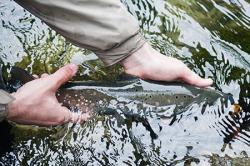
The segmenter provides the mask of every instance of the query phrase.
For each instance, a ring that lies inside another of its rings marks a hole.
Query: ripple
[[[138,21],[142,32],[146,39],[150,41],[154,47],[169,56],[175,57],[180,59],[201,76],[213,78],[215,90],[201,93],[202,89],[181,89],[175,86],[156,85],[142,81],[122,87],[111,87],[117,91],[108,94],[107,88],[99,89],[81,90],[79,98],[83,97],[88,100],[84,104],[93,101],[96,105],[94,114],[86,123],[75,125],[71,124],[50,128],[39,128],[32,126],[13,125],[9,132],[13,136],[13,140],[9,141],[9,147],[1,151],[0,164],[19,165],[23,164],[32,165],[124,165],[176,165],[186,164],[207,165],[217,163],[249,163],[250,129],[250,54],[249,40],[250,36],[250,3],[245,0],[200,0],[194,1],[178,0],[147,0],[143,1],[127,0],[123,2]],[[73,56],[94,55],[86,50],[77,48],[66,42],[64,38],[58,35],[41,21],[23,9],[12,1],[4,0],[0,4],[0,30],[1,34],[0,43],[1,64],[5,64],[6,68],[15,65],[25,68],[32,73],[52,72],[57,68],[71,61]],[[121,68],[104,69],[98,59],[85,57],[82,61],[80,80],[111,80],[121,73]],[[128,98],[128,91],[137,86],[138,90],[160,92],[163,96],[150,96],[138,98]],[[81,89],[76,89],[66,93],[74,96]],[[169,89],[175,92],[175,95],[166,95]],[[226,96],[231,92],[234,103]],[[175,98],[177,92],[186,93]],[[171,99],[171,102],[165,100],[164,95]],[[186,100],[187,96],[191,96],[193,100]],[[76,107],[79,100],[74,100]],[[237,112],[236,106],[241,107]],[[99,98],[93,95],[98,93]],[[160,105],[164,100],[165,104]],[[235,104],[234,109],[231,104]],[[90,105],[86,105],[82,110]]]

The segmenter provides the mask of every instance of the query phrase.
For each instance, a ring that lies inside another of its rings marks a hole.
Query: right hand
[[[204,79],[199,76],[189,69],[184,63],[179,60],[175,58],[165,56],[160,53],[152,48],[148,43],[145,43],[141,48],[125,59],[121,62],[123,66],[126,73],[132,75],[137,76],[143,79],[147,79],[159,81],[177,81],[179,80],[195,86],[202,87],[207,87],[209,86],[214,82],[210,79]]]

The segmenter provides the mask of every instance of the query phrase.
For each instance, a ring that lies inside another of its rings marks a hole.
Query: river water
[[[250,2],[246,0],[143,0],[124,0],[123,3],[138,21],[142,32],[146,39],[151,42],[154,47],[166,55],[180,59],[202,77],[208,77],[214,80],[213,88],[224,93],[231,93],[236,103],[240,105],[241,109],[239,113],[233,115],[230,106],[224,105],[218,100],[202,109],[200,105],[194,104],[178,117],[180,118],[170,125],[171,120],[166,120],[149,113],[150,109],[144,106],[143,111],[158,138],[153,137],[143,124],[129,120],[119,121],[116,116],[100,115],[83,124],[69,124],[62,126],[47,128],[41,128],[29,126],[1,124],[1,149],[0,164],[5,165],[241,165],[250,165],[250,112]],[[40,74],[46,72],[51,73],[61,66],[69,62],[80,64],[77,80],[105,80],[114,79],[122,73],[121,66],[115,66],[107,70],[92,52],[73,46],[38,19],[12,1],[8,0],[0,0],[0,61],[4,66],[6,76],[11,66],[18,66],[24,68],[32,73]],[[127,105],[137,111],[141,108],[135,105]]]

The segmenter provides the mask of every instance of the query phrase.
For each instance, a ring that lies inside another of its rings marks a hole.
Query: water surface
[[[1,142],[1,151],[0,164],[5,165],[120,165],[218,165],[236,164],[250,165],[250,115],[250,43],[250,2],[246,0],[163,0],[123,0],[125,5],[138,21],[142,32],[146,39],[150,41],[154,47],[166,55],[180,59],[202,77],[208,77],[214,80],[213,88],[224,93],[231,93],[236,102],[242,107],[241,113],[233,114],[231,106],[225,104],[220,100],[215,100],[214,104],[205,107],[201,104],[192,104],[182,113],[177,116],[177,120],[161,118],[153,111],[151,107],[143,104],[119,103],[119,98],[115,101],[108,103],[108,107],[116,108],[119,116],[109,115],[97,115],[86,123],[81,125],[70,124],[51,128],[42,128],[13,125],[1,125],[1,132],[6,136]],[[11,66],[19,66],[33,73],[40,74],[46,72],[51,73],[61,66],[69,62],[81,64],[80,70],[76,79],[81,80],[106,80],[115,79],[123,72],[120,66],[115,66],[107,70],[92,52],[73,46],[35,17],[10,0],[1,0],[0,5],[0,63],[5,65],[6,77]],[[135,122],[123,115],[124,107],[137,113],[147,118],[152,128],[159,137],[153,138],[149,131],[139,122]],[[166,107],[163,113],[168,113],[172,107]],[[147,88],[142,84],[142,88]]]

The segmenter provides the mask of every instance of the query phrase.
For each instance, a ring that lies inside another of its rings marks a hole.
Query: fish
[[[222,99],[225,103],[235,104],[231,94],[227,94],[208,88],[199,88],[181,83],[177,82],[171,83],[156,81],[149,81],[140,79],[136,77],[126,75],[115,81],[88,81],[68,82],[61,86],[56,93],[56,96],[59,102],[64,106],[75,112],[87,113],[89,112],[101,115],[106,115],[113,116],[123,122],[129,119],[134,122],[141,123],[150,133],[151,137],[155,139],[158,137],[150,125],[146,116],[138,112],[134,112],[133,108],[129,106],[138,106],[137,110],[141,110],[146,107],[157,113],[160,118],[173,118],[171,124],[176,120],[176,116],[183,113],[189,107],[193,104],[213,105],[217,99]],[[10,74],[11,75],[10,79],[5,86],[8,87],[9,91],[15,91],[24,84],[35,79],[32,75],[25,70],[17,67],[12,67]],[[170,107],[173,108],[171,113],[165,113]]]
[[[61,86],[58,90],[56,94],[58,101],[65,106],[74,110],[78,110],[82,112],[88,108],[92,107],[95,105],[106,105],[112,101],[115,102],[133,102],[136,104],[140,103],[146,105],[159,108],[172,105],[175,105],[175,109],[174,114],[180,114],[188,106],[195,103],[198,104],[204,103],[209,106],[213,105],[216,100],[220,98],[224,100],[225,102],[229,101],[231,105],[235,104],[232,94],[228,94],[209,88],[200,88],[185,84],[176,82],[170,83],[163,82],[159,81],[153,81],[143,80],[136,77],[126,75],[115,81],[88,81],[68,82]],[[34,77],[25,70],[18,67],[12,67],[10,74],[11,78],[7,85],[11,91],[15,91],[22,85],[26,83],[35,79]]]

